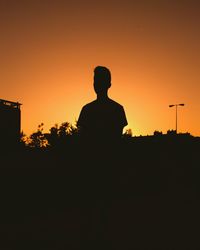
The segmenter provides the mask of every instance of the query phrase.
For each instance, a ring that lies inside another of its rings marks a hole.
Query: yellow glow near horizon
[[[66,121],[74,124],[83,105],[95,99],[95,94],[93,90],[93,69],[98,65],[103,65],[109,68],[112,74],[112,86],[109,92],[110,97],[124,106],[129,124],[125,129],[131,128],[134,135],[143,135],[152,134],[156,129],[165,133],[169,129],[175,129],[175,110],[168,108],[168,104],[185,103],[185,106],[178,109],[178,132],[188,132],[196,136],[200,136],[200,103],[199,99],[200,87],[200,77],[199,73],[200,61],[200,36],[198,24],[200,20],[198,11],[199,4],[194,1],[164,1],[160,2],[152,1],[101,1],[101,4],[89,1],[70,3],[63,1],[31,1],[26,2],[22,1],[1,4],[0,12],[3,21],[0,25],[2,29],[1,45],[0,49],[1,55],[0,70],[1,98],[22,103],[22,129],[27,135],[36,130],[38,125],[43,121],[45,132],[56,123],[60,124]]]

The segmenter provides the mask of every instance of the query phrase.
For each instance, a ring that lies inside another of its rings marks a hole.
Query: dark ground
[[[100,148],[93,145],[68,147],[60,149],[46,151],[23,149],[1,153],[0,184],[1,213],[0,220],[0,249],[121,249],[200,249],[199,237],[200,233],[200,158],[199,153],[200,145],[199,141],[135,141],[129,141],[121,145],[108,145]]]

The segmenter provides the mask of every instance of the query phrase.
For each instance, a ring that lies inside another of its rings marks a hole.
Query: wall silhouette
[[[21,115],[20,106],[21,104],[14,102],[9,101],[1,99],[0,100],[0,144],[5,146],[6,145],[13,145],[17,143],[19,143],[20,138],[21,126]]]

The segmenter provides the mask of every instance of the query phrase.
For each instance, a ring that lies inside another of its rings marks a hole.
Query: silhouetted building
[[[13,145],[20,141],[21,121],[21,115],[20,106],[21,104],[17,102],[13,102],[1,99],[0,100],[0,144],[1,146],[8,145]]]

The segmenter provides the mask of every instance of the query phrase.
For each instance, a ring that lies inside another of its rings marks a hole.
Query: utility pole
[[[174,107],[174,105],[176,109],[176,113],[175,124],[176,130],[175,130],[177,135],[178,131],[178,106],[183,106],[186,104],[181,103],[183,104],[172,104],[168,106],[170,107]]]

